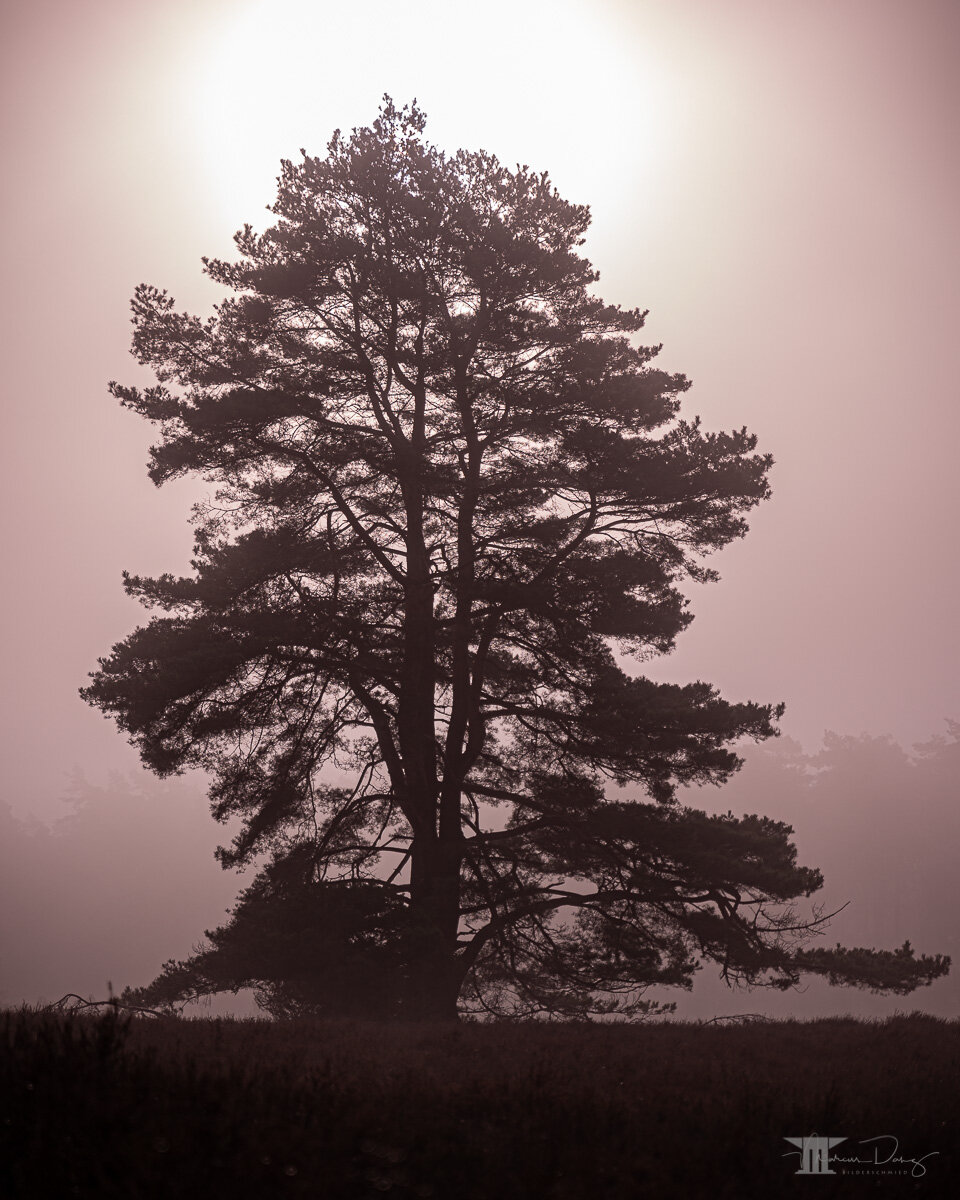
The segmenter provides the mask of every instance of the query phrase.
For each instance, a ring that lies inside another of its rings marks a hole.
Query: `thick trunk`
[[[410,1020],[456,1021],[460,978],[457,949],[460,909],[460,872],[463,850],[459,814],[459,793],[452,807],[448,797],[441,798],[436,727],[437,648],[432,567],[424,526],[426,461],[425,422],[426,398],[422,335],[417,344],[418,359],[414,418],[409,441],[397,457],[404,499],[406,556],[402,662],[397,727],[403,773],[404,807],[412,829],[409,927],[406,960],[407,975],[402,997],[403,1016]]]
[[[402,1009],[405,1020],[456,1021],[461,972],[457,956],[460,903],[460,869],[462,853],[458,842],[444,842],[429,836],[415,838],[411,862],[411,923],[408,937],[407,980]]]

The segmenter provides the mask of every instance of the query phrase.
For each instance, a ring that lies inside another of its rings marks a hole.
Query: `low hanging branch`
[[[86,1000],[74,993],[67,993],[58,1001],[43,1007],[41,1011],[47,1012],[52,1011],[69,1012],[92,1008],[108,1007],[116,1011],[127,1011],[146,1014],[159,1017],[171,1014],[147,1007],[128,1003],[117,997],[111,997],[106,1000]],[[73,1004],[66,1004],[70,1000],[74,1000]]]

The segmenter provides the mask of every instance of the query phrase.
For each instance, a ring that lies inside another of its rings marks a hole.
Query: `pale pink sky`
[[[100,782],[111,768],[138,768],[121,735],[76,696],[97,659],[144,617],[119,589],[121,568],[148,573],[187,567],[189,482],[157,493],[143,470],[150,430],[106,395],[106,380],[139,378],[128,352],[128,300],[137,282],[153,282],[200,311],[217,297],[200,275],[200,255],[229,253],[231,232],[246,220],[264,226],[280,157],[321,152],[333,129],[371,121],[384,90],[401,102],[416,96],[429,115],[428,134],[447,149],[478,146],[549,171],[567,199],[592,204],[595,223],[587,246],[607,300],[650,308],[648,342],[663,342],[662,364],[694,379],[687,407],[710,427],[749,426],[775,456],[774,499],[755,514],[750,536],[715,559],[723,582],[691,593],[697,618],[674,655],[651,669],[659,678],[712,680],[729,698],[787,702],[784,730],[813,750],[824,731],[891,733],[906,744],[942,731],[944,717],[960,718],[957,555],[960,316],[960,5],[946,0],[506,0],[463,8],[432,0],[347,6],[305,0],[10,0],[2,6],[2,309],[4,622],[3,799],[19,814],[55,815],[73,767]]]

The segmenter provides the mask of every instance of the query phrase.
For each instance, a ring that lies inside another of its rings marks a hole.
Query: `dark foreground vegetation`
[[[955,1196],[959,1180],[957,1083],[960,1078],[960,1024],[917,1015],[868,1024],[850,1019],[748,1024],[386,1026],[372,1023],[155,1019],[20,1011],[3,1013],[1,1193],[6,1197],[164,1197],[293,1198],[435,1197],[440,1200],[591,1200],[648,1197]],[[848,1140],[831,1151],[834,1176],[798,1177],[799,1155],[785,1139],[814,1133]],[[846,1153],[864,1160],[859,1176],[836,1156]]]

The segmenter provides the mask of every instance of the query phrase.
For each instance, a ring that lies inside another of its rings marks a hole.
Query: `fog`
[[[125,985],[149,982],[168,957],[186,957],[207,929],[220,923],[244,879],[221,871],[212,857],[216,844],[229,838],[207,815],[202,790],[195,781],[157,781],[145,776],[115,774],[99,786],[77,775],[61,796],[62,814],[49,823],[15,818],[7,805],[0,806],[0,951],[4,968],[0,977],[0,1005],[54,1002],[70,991],[86,998],[106,999],[111,985],[118,993]]]
[[[960,278],[959,6],[947,0],[723,0],[497,0],[478,13],[419,0],[401,9],[376,0],[348,9],[299,0],[17,1],[3,5],[2,123],[3,399],[4,679],[0,1000],[12,1003],[144,982],[220,920],[244,881],[219,871],[211,851],[230,836],[207,817],[202,780],[154,782],[119,732],[77,698],[88,671],[145,616],[120,590],[120,572],[185,571],[193,538],[185,518],[198,487],[187,481],[156,492],[143,469],[151,432],[106,394],[106,380],[143,380],[128,354],[128,298],[141,280],[167,288],[183,306],[204,312],[219,295],[200,275],[200,255],[231,254],[230,234],[246,220],[264,227],[280,158],[321,152],[332,131],[373,120],[382,92],[421,102],[438,145],[490,148],[504,161],[548,169],[565,197],[592,205],[595,220],[586,246],[607,301],[650,309],[646,341],[663,344],[661,364],[694,380],[684,408],[710,428],[750,427],[774,456],[773,499],[753,515],[751,533],[716,559],[722,582],[689,591],[696,619],[673,655],[648,667],[658,680],[711,680],[727,699],[787,703],[780,742],[750,751],[746,768],[723,792],[685,798],[704,807],[766,813],[795,825],[802,860],[825,870],[827,907],[851,900],[826,936],[838,942],[956,953],[957,888],[946,858],[957,843],[957,752],[944,720],[960,718],[956,543]],[[801,995],[728,997],[704,979],[695,999],[676,997],[688,1015],[776,1006],[778,1012],[958,1011],[952,977],[913,997],[883,1000],[816,987]]]
[[[156,781],[117,775],[101,786],[76,777],[62,797],[63,814],[51,824],[22,821],[0,808],[0,937],[4,966],[0,1004],[53,1002],[68,992],[105,999],[109,990],[149,983],[167,958],[186,959],[206,929],[223,923],[227,909],[250,876],[221,871],[212,858],[215,845],[229,840],[230,828],[216,825],[206,813],[201,780]],[[908,750],[889,737],[827,735],[818,752],[808,753],[789,737],[745,750],[746,764],[726,787],[688,790],[681,801],[710,811],[759,812],[793,824],[801,863],[820,866],[826,885],[800,913],[820,903],[827,912],[843,907],[824,933],[824,943],[895,948],[908,939],[918,951],[950,954],[960,962],[960,890],[954,864],[960,829],[956,782],[960,768],[960,727],[954,727]],[[940,1016],[956,1015],[960,998],[960,977],[955,973],[907,997],[876,996],[856,989],[832,989],[819,979],[789,992],[731,990],[719,978],[717,966],[708,965],[699,973],[693,992],[651,991],[650,996],[677,1003],[677,1017],[691,1019],[747,1013],[809,1017],[847,1013],[870,1017],[917,1010]],[[250,994],[216,999],[213,1007],[192,1006],[192,1012],[256,1012]]]
[[[767,814],[793,826],[799,862],[822,869],[825,888],[797,906],[798,914],[822,904],[825,914],[839,910],[818,941],[826,945],[896,948],[908,940],[917,951],[948,954],[960,962],[960,890],[955,867],[955,850],[960,832],[957,779],[960,774],[960,727],[953,723],[941,734],[907,749],[888,736],[827,734],[817,752],[807,753],[796,740],[785,738],[745,751],[745,765],[727,786],[685,795],[685,802],[711,810]],[[679,1016],[707,1018],[723,1014],[750,1013],[811,1018],[845,1013],[873,1017],[914,1010],[954,1017],[960,1009],[960,979],[955,968],[947,978],[904,997],[880,996],[851,988],[832,988],[824,980],[808,980],[788,993],[727,989],[712,966],[700,973],[691,996],[675,995]]]

